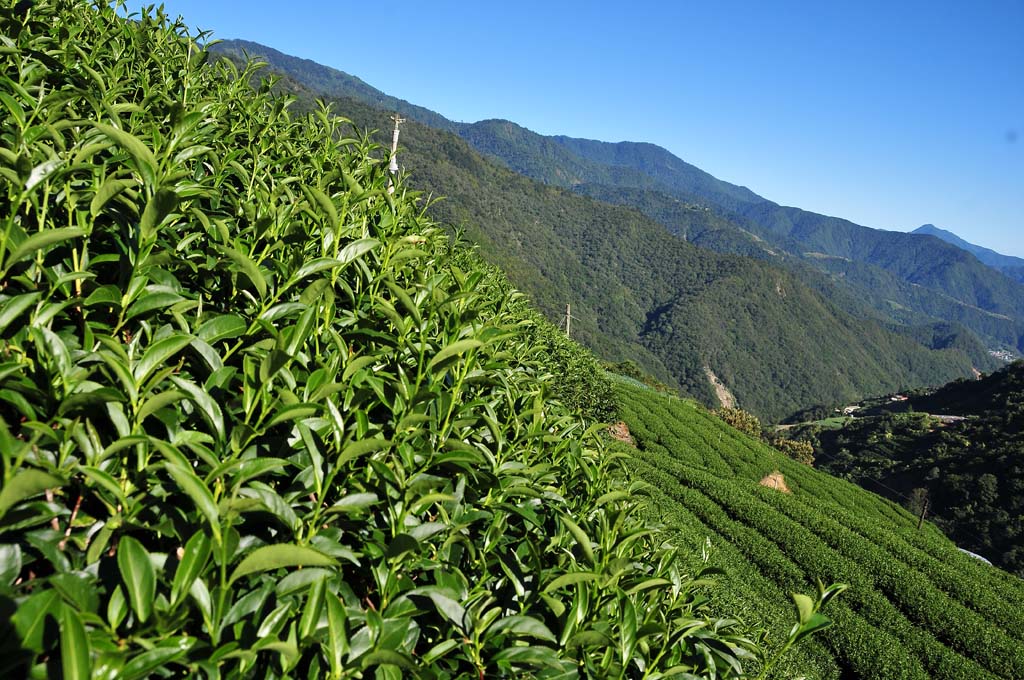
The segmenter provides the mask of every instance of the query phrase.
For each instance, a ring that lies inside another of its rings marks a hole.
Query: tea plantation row
[[[846,672],[874,678],[993,678],[1024,677],[1024,582],[961,553],[940,532],[926,523],[918,532],[917,519],[889,501],[799,463],[726,425],[695,403],[664,396],[626,381],[615,381],[620,411],[638,444],[630,464],[633,476],[650,483],[663,520],[677,528],[683,541],[695,546],[708,536],[714,565],[726,570],[729,587],[763,606],[753,605],[753,614],[770,610],[778,589],[804,590],[816,580],[845,582],[851,587],[829,610],[836,625],[824,633],[820,644],[809,645],[791,660],[792,669],[816,677],[840,677]],[[781,473],[788,491],[773,488],[777,481],[758,482],[774,471]]]

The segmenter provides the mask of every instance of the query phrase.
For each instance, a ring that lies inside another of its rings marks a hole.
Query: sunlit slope
[[[726,570],[723,589],[754,616],[777,621],[788,591],[808,590],[817,579],[851,585],[829,612],[837,625],[791,660],[791,670],[813,677],[942,678],[1024,678],[1024,581],[970,558],[927,523],[918,531],[916,518],[885,499],[792,460],[726,425],[695,403],[672,398],[627,383],[616,384],[621,413],[637,442],[631,473],[650,484],[664,522],[677,527],[684,540],[697,547],[710,538],[713,564]],[[759,482],[774,470],[782,473],[789,493],[762,486]]]

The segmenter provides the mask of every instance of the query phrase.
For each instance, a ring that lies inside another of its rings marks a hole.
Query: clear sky
[[[879,228],[909,230],[930,222],[997,251],[1024,257],[1024,0],[801,2],[666,1],[458,0],[360,2],[165,0],[167,11],[219,37],[248,39],[349,72],[381,90],[464,122],[504,117],[542,134],[653,142],[722,179],[747,186],[766,198]]]

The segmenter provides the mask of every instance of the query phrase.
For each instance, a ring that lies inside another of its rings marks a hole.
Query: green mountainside
[[[983,339],[988,348],[1024,353],[1024,286],[985,266],[964,251],[940,240],[862,227],[848,221],[774,204],[743,187],[725,182],[685,162],[655,144],[628,142],[610,143],[559,136],[541,136],[509,121],[491,120],[468,124],[454,123],[430,111],[393,98],[340,71],[288,56],[255,43],[234,40],[221,42],[214,48],[236,56],[244,51],[264,56],[273,68],[326,94],[350,97],[374,106],[387,104],[416,121],[458,133],[478,151],[527,176],[617,204],[637,207],[675,233],[686,233],[670,206],[679,201],[714,211],[725,228],[698,244],[724,253],[765,256],[764,251],[791,256],[778,264],[791,268],[801,261],[830,275],[837,287],[847,289],[833,300],[842,306],[848,300],[867,300],[880,318],[899,324],[956,322]],[[856,316],[860,311],[843,307]]]
[[[257,58],[272,64],[275,71],[288,76],[314,91],[330,97],[349,97],[394,112],[399,112],[403,115],[440,129],[455,130],[457,125],[439,114],[401,99],[386,94],[369,85],[357,77],[312,61],[285,54],[270,47],[246,40],[218,40],[211,48],[214,52],[232,57],[240,63]]]
[[[926,224],[916,229],[911,233],[918,234],[932,235],[969,252],[976,256],[981,262],[997,269],[1016,281],[1024,283],[1024,258],[1004,255],[991,249],[973,244],[961,238],[952,232],[937,227],[931,224]]]
[[[462,227],[488,260],[500,266],[552,321],[561,318],[567,303],[572,304],[573,334],[609,361],[634,360],[662,380],[675,384],[708,404],[719,403],[708,370],[726,387],[742,406],[772,421],[811,404],[854,399],[917,385],[935,385],[970,374],[973,366],[991,369],[991,359],[979,348],[948,347],[933,351],[914,337],[894,333],[881,316],[866,321],[843,310],[791,274],[765,263],[715,254],[667,234],[663,226],[634,211],[583,198],[556,186],[538,184],[481,156],[456,135],[409,120],[402,130],[400,161],[416,187],[444,198],[430,209],[439,220]],[[347,98],[336,104],[359,127],[380,130],[379,140],[386,143],[391,123],[385,111]],[[723,234],[732,234],[711,211],[697,210],[697,221],[721,223]],[[314,93],[299,86],[294,89],[307,106]],[[558,151],[559,145],[547,141],[546,148]]]
[[[630,142],[608,143],[557,136],[546,138],[507,121],[483,121],[460,132],[481,152],[501,159],[512,168],[546,182],[555,183],[610,202],[637,207],[675,232],[685,232],[685,224],[678,223],[672,205],[677,201],[711,209],[741,233],[700,244],[722,252],[749,254],[752,247],[777,255],[785,253],[830,273],[836,262],[845,263],[840,284],[853,288],[859,298],[867,294],[881,313],[902,306],[933,321],[958,321],[996,347],[1024,352],[1024,286],[985,265],[968,252],[937,239],[867,228],[845,220],[778,205],[742,187],[724,182],[684,162],[657,145]],[[551,150],[551,145],[562,145],[563,151]],[[902,321],[897,314],[891,320]]]
[[[969,375],[972,363],[967,353],[955,348],[933,351],[874,322],[851,317],[787,272],[764,262],[707,251],[665,232],[662,226],[635,211],[584,198],[557,187],[543,185],[488,161],[456,136],[409,121],[402,134],[400,162],[410,173],[411,184],[445,198],[430,209],[443,221],[465,227],[467,236],[554,320],[564,313],[565,302],[572,303],[573,334],[610,361],[632,359],[710,405],[718,402],[704,370],[707,366],[745,407],[773,421],[807,404],[822,403],[821,394],[875,394],[891,391],[882,385],[940,384],[943,380]],[[387,130],[387,114],[350,101],[337,104],[358,126]]]
[[[788,435],[814,444],[819,467],[921,511],[927,497],[929,516],[960,545],[982,555],[1006,569],[1024,577],[1024,460],[1024,362],[1017,362],[978,381],[958,381],[932,392],[912,393],[906,401],[877,400],[865,403],[852,419],[801,424],[789,429]]]
[[[775,620],[781,593],[806,588],[817,579],[847,583],[852,587],[828,607],[835,624],[824,636],[797,650],[788,670],[812,678],[961,678],[966,679],[1024,677],[1024,581],[964,554],[927,521],[918,531],[916,517],[899,506],[868,491],[797,462],[730,427],[693,402],[672,398],[623,379],[615,381],[621,412],[637,446],[617,445],[632,456],[628,464],[634,477],[650,483],[656,515],[676,531],[681,543],[710,554],[710,564],[725,570],[722,583],[732,611],[746,611],[753,617]],[[769,635],[785,635],[779,627]]]

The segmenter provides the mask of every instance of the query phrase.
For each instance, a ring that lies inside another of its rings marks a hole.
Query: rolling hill
[[[956,246],[973,254],[983,263],[1001,271],[1008,276],[1019,282],[1024,282],[1024,258],[1005,255],[990,249],[970,243],[951,232],[937,227],[931,224],[925,224],[911,232],[917,234],[931,235]]]

